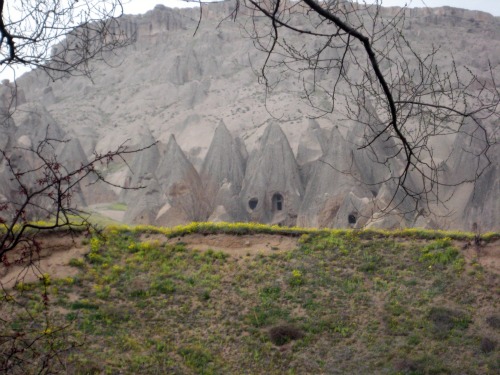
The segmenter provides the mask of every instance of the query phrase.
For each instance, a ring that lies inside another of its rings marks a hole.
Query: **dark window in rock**
[[[251,198],[248,203],[249,208],[252,210],[254,210],[256,208],[258,203],[258,199],[256,198]]]
[[[348,216],[348,220],[349,224],[356,224],[356,222],[357,220],[355,215],[353,214],[349,214]]]
[[[275,193],[272,198],[272,206],[274,211],[279,211],[283,210],[283,203],[284,203],[282,194],[276,193]]]

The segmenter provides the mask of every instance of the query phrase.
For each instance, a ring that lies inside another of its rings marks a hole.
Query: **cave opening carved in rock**
[[[348,223],[351,224],[356,224],[356,220],[357,221],[356,215],[351,213],[351,214],[348,215]]]
[[[273,211],[282,211],[284,206],[284,201],[283,196],[279,193],[275,193],[272,198],[272,205]]]
[[[252,198],[248,201],[248,205],[251,210],[253,210],[257,207],[258,203],[258,199],[256,198]]]

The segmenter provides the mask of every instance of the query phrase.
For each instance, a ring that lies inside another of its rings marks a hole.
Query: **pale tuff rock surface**
[[[137,195],[133,189],[144,185],[140,183],[146,174],[152,174],[147,180],[156,179],[154,175],[160,161],[160,154],[159,145],[150,132],[147,129],[141,137],[137,147],[139,149],[144,149],[144,150],[133,155],[133,159],[129,164],[130,168],[127,171],[125,180],[119,184],[127,188],[120,191],[120,200],[124,202],[129,201],[131,196],[135,196],[137,199]]]
[[[242,203],[239,198],[239,190],[234,189],[233,185],[229,182],[225,182],[219,189],[211,207],[215,207],[210,216],[209,221],[226,221],[224,217],[232,219],[230,221],[247,221],[248,217],[247,213]]]
[[[145,186],[145,188],[141,190],[131,190],[127,196],[129,204],[124,216],[124,221],[128,223],[151,225],[156,224],[156,216],[162,205],[161,202],[165,200],[162,196],[162,189],[153,173],[143,173],[135,181],[138,186]]]
[[[12,120],[10,117],[4,118],[4,121],[0,122],[0,130],[1,134],[0,139],[0,150],[7,150],[11,148],[14,139],[14,135],[16,130],[15,125]],[[0,162],[1,164],[4,155],[0,153]]]
[[[24,135],[30,138],[32,147],[36,147],[38,143],[47,137],[53,139],[60,140],[64,140],[66,132],[61,127],[51,114],[40,102],[30,102],[23,105],[19,106],[13,114],[13,119],[16,126],[16,132],[15,136],[18,141]]]
[[[329,143],[330,142],[331,132],[327,129],[321,128],[316,120],[310,118],[307,128],[300,138],[297,150],[297,163],[299,163],[302,180],[305,182],[309,180],[315,162],[323,156],[327,152]]]
[[[177,143],[174,136],[171,135],[164,154],[161,155],[160,161],[156,170],[156,177],[162,191],[162,201],[164,204],[157,214],[157,224],[169,226],[188,221],[199,221],[206,220],[208,216],[208,207],[200,178],[197,172]]]
[[[369,221],[375,211],[373,200],[367,197],[360,198],[350,191],[345,197],[344,200],[340,206],[334,221],[336,228],[363,228]]]
[[[26,98],[23,90],[12,83],[7,79],[6,79],[1,82],[0,87],[0,115],[3,123],[6,119],[4,117],[14,112],[16,107],[26,103]]]
[[[132,39],[132,44],[106,57],[106,63],[92,62],[93,81],[80,77],[64,77],[53,82],[37,70],[23,75],[17,82],[17,97],[12,94],[12,84],[5,82],[0,86],[0,148],[7,149],[15,145],[35,145],[44,135],[48,124],[50,135],[72,140],[58,151],[62,162],[74,169],[80,160],[91,159],[94,152],[107,152],[126,142],[129,147],[144,147],[157,141],[157,145],[126,160],[129,166],[119,165],[106,172],[113,184],[146,187],[142,190],[112,191],[102,186],[82,186],[82,204],[120,201],[128,205],[125,221],[169,225],[195,220],[254,220],[263,222],[309,226],[336,227],[369,225],[383,227],[418,226],[469,229],[474,222],[482,231],[498,229],[500,211],[497,206],[499,171],[498,149],[489,149],[493,165],[479,180],[475,188],[470,183],[455,190],[443,188],[447,205],[430,206],[435,216],[416,208],[399,194],[392,184],[380,183],[401,169],[401,160],[392,160],[388,167],[376,162],[394,155],[392,140],[380,138],[369,149],[359,150],[366,136],[380,125],[375,109],[363,114],[358,122],[347,121],[340,115],[328,115],[311,120],[316,113],[297,96],[302,84],[287,79],[271,93],[265,93],[251,70],[260,67],[264,57],[234,22],[218,23],[230,13],[231,1],[204,7],[204,21],[194,36],[199,14],[197,9],[176,10],[158,6],[144,15],[122,17],[120,28]],[[427,53],[432,45],[442,47],[434,62],[438,67],[448,67],[452,53],[458,66],[468,65],[484,80],[492,79],[486,75],[488,61],[494,66],[500,63],[500,19],[484,13],[445,7],[432,9],[411,9],[407,11],[405,34],[417,52]],[[477,144],[469,144],[460,136],[443,139],[433,147],[442,169],[441,180],[451,184],[457,179],[469,176],[475,170],[474,157],[462,151],[476,152]],[[8,177],[0,165],[0,196],[10,197]],[[373,214],[387,205],[404,217]],[[325,87],[330,86],[331,76],[324,74],[315,78]],[[399,8],[385,8],[382,14],[395,15]],[[8,115],[14,98],[17,108],[12,119]],[[18,156],[15,162],[26,165],[30,161]],[[340,99],[336,105],[341,111],[344,104]],[[349,222],[352,214],[357,223]]]
[[[462,219],[462,223],[470,223],[470,227],[465,229],[474,230],[475,225],[478,229],[476,230],[490,230],[498,228],[500,207],[500,167],[500,149],[497,145],[492,162],[494,165],[481,176],[476,184],[474,189],[469,197]]]
[[[315,119],[309,119],[307,128],[300,138],[297,151],[297,163],[301,166],[319,159],[323,154],[327,151],[331,134],[328,130],[321,128]]]
[[[449,160],[447,160],[447,167],[445,176],[446,182],[452,185],[460,181],[467,180],[473,181],[489,163],[492,157],[494,162],[498,162],[497,153],[498,155],[498,147],[494,149],[490,149],[485,153],[481,151],[486,149],[487,141],[484,132],[476,128],[475,124],[471,124],[471,120],[466,120],[461,127],[459,132],[452,147],[452,152]]]
[[[224,206],[220,205],[218,206],[217,206],[208,219],[208,221],[213,222],[231,222],[236,221],[234,217],[227,213],[226,209]]]
[[[379,137],[367,147],[368,140],[372,140],[385,127],[377,116],[371,107],[369,111],[363,109],[358,121],[352,121],[347,132],[346,141],[349,145],[353,163],[353,169],[357,171],[356,177],[361,181],[365,182],[372,194],[376,196],[383,183],[389,179],[394,173],[400,169],[398,166],[398,159],[400,154],[392,138],[385,136]]]
[[[418,208],[414,205],[415,203],[401,190],[397,190],[394,180],[383,185],[380,189],[374,201],[375,203],[375,209],[372,218],[369,220],[368,227],[375,228],[398,229],[413,226],[414,219],[418,213]]]
[[[355,179],[359,174],[355,168],[348,145],[340,132],[337,128],[333,128],[330,137],[330,143],[326,152],[320,159],[315,162],[310,176],[306,186],[304,197],[301,203],[297,224],[301,226],[312,227],[320,226],[323,227],[335,227],[337,214],[340,207],[346,196],[349,192],[353,192],[360,197],[370,196],[370,192]]]
[[[221,121],[215,131],[213,139],[203,164],[200,174],[202,179],[205,192],[208,198],[215,198],[220,188],[224,185],[228,185],[234,194],[238,194],[241,188],[245,172],[245,161],[240,149],[240,145],[232,136],[225,125],[223,121]]]
[[[273,122],[267,126],[261,140],[261,146],[251,154],[248,162],[240,198],[248,213],[250,220],[254,221],[289,224],[295,222],[304,190],[298,166],[287,139],[280,127]]]
[[[242,185],[245,172],[246,161],[242,154],[242,145],[240,141],[234,139],[223,122],[221,121],[216,129],[209,149],[204,161],[200,174],[204,191],[209,207],[211,213],[209,221],[225,221],[246,220],[245,211],[238,198]]]
[[[77,170],[89,162],[78,139],[74,138],[66,141],[60,144],[56,154],[60,160],[64,160],[63,166],[68,172]],[[90,204],[99,202],[99,197],[106,196],[105,192],[107,189],[103,186],[86,186],[89,182],[85,182],[83,190],[81,184],[78,184],[74,190],[72,198],[73,203],[77,205],[81,208],[90,205]]]
[[[122,199],[128,203],[128,209],[125,213],[124,220],[131,223],[154,224],[169,226],[196,220],[205,220],[208,216],[208,208],[199,175],[177,143],[175,137],[171,135],[168,143],[161,152],[156,144],[141,153],[136,154],[132,164],[134,168],[130,171],[125,184],[132,190],[126,190],[122,195]],[[148,134],[143,137],[142,148],[154,143],[154,139]],[[134,189],[138,187],[144,187],[144,189]],[[140,168],[134,173],[135,168]]]
[[[498,204],[500,193],[498,182],[500,178],[499,170],[500,160],[500,148],[496,145],[491,146],[486,152],[480,153],[486,144],[484,134],[480,131],[472,132],[473,127],[470,122],[466,121],[452,146],[452,152],[449,159],[442,163],[443,171],[441,175],[441,181],[449,185],[442,188],[443,195],[447,198],[446,205],[451,208],[452,214],[442,220],[436,220],[439,224],[471,230],[475,222],[479,230],[485,231],[497,229],[500,221],[500,212]],[[455,187],[456,183],[461,180],[473,181],[477,179],[476,183],[468,183]],[[464,134],[474,134],[472,141],[468,139]],[[492,124],[493,127],[499,124]]]

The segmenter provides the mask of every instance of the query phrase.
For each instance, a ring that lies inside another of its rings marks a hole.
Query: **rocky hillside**
[[[499,192],[498,149],[492,149],[493,166],[475,186],[471,184],[460,187],[445,207],[437,207],[433,212],[439,216],[403,214],[410,210],[404,197],[396,197],[398,217],[376,216],[377,207],[391,201],[395,187],[387,184],[372,186],[358,183],[376,181],[388,171],[369,165],[370,156],[357,151],[355,146],[359,131],[355,124],[343,121],[335,114],[314,120],[310,119],[311,110],[291,88],[279,90],[267,98],[252,69],[264,59],[235,21],[219,23],[230,10],[230,2],[209,5],[199,30],[194,34],[199,15],[196,9],[173,10],[159,5],[144,15],[123,17],[120,25],[132,40],[131,45],[107,56],[107,63],[95,63],[92,81],[82,77],[64,77],[52,83],[42,72],[32,71],[18,79],[17,111],[0,139],[0,146],[34,143],[48,124],[57,135],[72,139],[71,150],[60,150],[64,163],[74,163],[97,152],[107,151],[127,141],[130,146],[147,145],[159,140],[158,145],[129,160],[130,170],[124,165],[106,172],[112,181],[129,186],[146,185],[144,190],[122,192],[104,187],[100,190],[83,188],[79,203],[82,207],[101,202],[124,202],[128,208],[124,216],[126,222],[171,225],[194,220],[256,221],[292,225],[332,227],[358,226],[395,227],[415,226],[469,229],[475,222],[482,231],[497,229],[500,218],[497,196]],[[446,67],[452,54],[459,65],[467,65],[479,74],[500,63],[500,19],[485,13],[444,7],[445,8],[408,10],[405,34],[416,49],[424,51],[431,45],[439,45],[443,48],[435,64]],[[460,138],[447,137],[440,146],[443,156],[456,149],[453,157],[444,162],[452,174],[467,162],[459,151],[462,147]],[[6,174],[0,170],[0,193],[9,200],[9,189]],[[3,82],[2,95],[4,106],[9,97],[11,83]],[[383,157],[391,146],[381,141],[376,147]],[[351,170],[351,175],[341,174],[343,162]],[[383,11],[389,16],[399,8],[388,8]]]

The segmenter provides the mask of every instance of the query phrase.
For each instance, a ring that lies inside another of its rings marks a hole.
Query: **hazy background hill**
[[[259,66],[264,56],[256,50],[237,22],[220,22],[229,12],[231,3],[209,5],[198,32],[194,35],[199,15],[196,9],[170,9],[160,5],[143,15],[122,17],[121,26],[133,40],[131,45],[107,56],[107,63],[93,63],[93,81],[80,77],[65,77],[53,82],[41,72],[33,71],[18,79],[20,105],[14,117],[16,127],[10,139],[13,144],[34,133],[31,129],[51,124],[66,137],[78,141],[74,152],[81,157],[108,150],[126,141],[132,146],[156,140],[160,142],[158,149],[131,164],[137,166],[133,176],[125,166],[109,172],[109,178],[118,183],[128,184],[147,181],[149,198],[109,190],[85,192],[84,204],[120,201],[134,204],[125,215],[127,221],[171,224],[173,217],[186,221],[211,219],[254,220],[278,223],[327,226],[347,226],[349,215],[369,206],[366,200],[384,198],[382,186],[374,192],[346,181],[332,190],[327,180],[328,171],[320,171],[315,161],[324,155],[338,159],[339,144],[353,131],[353,124],[342,120],[340,115],[333,114],[312,121],[309,117],[316,113],[301,100],[296,82],[290,80],[267,98],[252,69]],[[493,66],[500,64],[500,19],[483,12],[444,7],[431,9],[409,9],[405,35],[418,51],[424,53],[434,45],[442,47],[435,63],[444,67],[450,64],[452,55],[458,65],[468,65],[477,74],[487,80],[488,61]],[[500,214],[496,198],[499,192],[498,156],[491,171],[477,186],[484,193],[473,195],[472,185],[461,188],[449,204],[454,214],[437,223],[435,219],[412,217],[402,221],[380,221],[372,225],[387,227],[417,225],[432,227],[455,227],[469,229],[474,221],[484,230],[497,228]],[[215,187],[205,178],[211,171],[220,169],[214,161],[206,162],[205,158],[214,140],[215,129],[222,123],[229,132],[220,131],[220,155],[226,154],[242,161],[233,173]],[[286,170],[271,191],[268,179],[259,175],[259,171],[268,169],[270,161],[266,155],[288,155],[281,164]],[[284,137],[275,135],[273,139],[280,139],[279,151],[269,151],[272,146],[266,144],[265,128],[280,125]],[[436,150],[447,154],[457,141],[450,136]],[[286,201],[285,214],[277,211],[277,193]],[[254,209],[249,208],[250,200],[258,195],[262,205]],[[457,167],[459,156],[447,163],[450,169]],[[394,15],[398,8],[384,9],[386,16]],[[173,152],[177,145],[185,156]],[[212,168],[203,174],[204,163]],[[179,170],[167,173],[165,167]],[[182,176],[173,180],[168,175]],[[223,145],[229,146],[225,154]],[[499,155],[493,149],[491,155]]]

